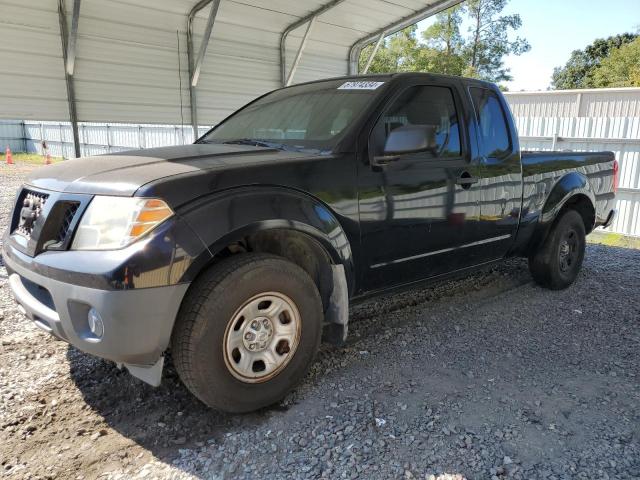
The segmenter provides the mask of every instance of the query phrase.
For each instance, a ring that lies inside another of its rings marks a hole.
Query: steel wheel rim
[[[559,265],[561,272],[565,273],[571,269],[576,263],[578,250],[578,238],[577,233],[573,230],[569,230],[563,237],[561,241],[558,253],[559,257]]]
[[[299,344],[301,325],[301,318],[295,303],[286,295],[276,292],[267,292],[253,296],[241,305],[232,316],[227,325],[223,342],[224,357],[227,368],[234,377],[246,383],[259,383],[269,380],[282,371],[293,357]]]

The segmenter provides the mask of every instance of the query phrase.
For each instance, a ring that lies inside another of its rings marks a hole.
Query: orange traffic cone
[[[51,153],[47,152],[45,158],[45,165],[48,165],[52,163],[50,154]]]
[[[15,163],[13,161],[11,149],[7,146],[5,151],[6,161],[7,164],[11,164]]]

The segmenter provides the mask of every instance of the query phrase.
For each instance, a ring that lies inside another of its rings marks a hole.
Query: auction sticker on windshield
[[[374,81],[348,81],[337,88],[343,90],[375,90],[386,82]]]

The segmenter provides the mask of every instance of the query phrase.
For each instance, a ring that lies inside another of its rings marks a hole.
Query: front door
[[[477,235],[477,222],[480,215],[477,189],[474,184],[480,169],[469,161],[467,135],[458,109],[460,92],[452,85],[439,83],[435,85],[409,85],[392,99],[376,122],[369,137],[368,154],[369,165],[362,165],[359,172],[359,202],[362,245],[368,268],[364,273],[363,283],[366,291],[412,282],[468,266],[474,261],[461,246],[473,242]],[[383,165],[376,164],[374,158],[383,155],[387,138],[392,130],[408,125],[422,125],[434,132],[428,150],[400,156],[395,160]]]

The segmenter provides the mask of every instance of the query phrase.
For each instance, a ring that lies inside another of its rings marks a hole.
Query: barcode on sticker
[[[375,90],[386,82],[374,81],[348,81],[338,87],[338,89],[345,90]]]

